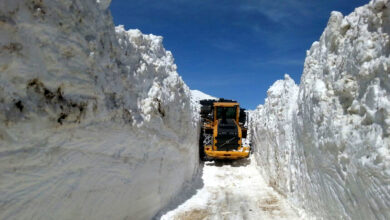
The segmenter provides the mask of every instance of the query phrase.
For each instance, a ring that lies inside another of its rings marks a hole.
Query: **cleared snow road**
[[[208,219],[212,220],[229,219],[307,219],[304,213],[291,205],[281,196],[268,186],[256,168],[256,163],[254,159],[250,158],[251,159],[232,162],[206,162],[203,168],[203,187],[193,196],[175,209],[168,212],[160,219],[165,220],[185,220]]]

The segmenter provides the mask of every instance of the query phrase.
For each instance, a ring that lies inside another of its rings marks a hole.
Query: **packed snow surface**
[[[190,91],[177,73],[172,54],[162,46],[162,37],[142,34],[139,30],[125,30],[122,26],[114,27],[108,8],[110,0],[52,0],[48,1],[28,0],[1,0],[0,5],[0,199],[0,219],[150,219],[179,193],[183,185],[190,181],[198,165],[198,127],[196,107],[191,105]]]
[[[268,186],[260,174],[256,162],[253,158],[236,161],[221,161],[205,162],[202,175],[203,185],[193,196],[175,209],[168,212],[160,219],[165,220],[187,220],[198,219],[217,220],[224,219],[228,220],[245,219],[251,219],[255,220],[262,219],[308,219],[305,213],[291,205],[288,201]]]
[[[295,204],[310,211],[320,218],[331,219],[390,219],[390,69],[390,2],[386,0],[376,0],[356,10],[346,17],[337,12],[332,12],[327,26],[319,41],[314,43],[307,53],[301,83],[298,87],[290,77],[286,75],[285,79],[276,82],[268,91],[268,96],[264,105],[259,106],[251,115],[250,127],[257,160],[267,183],[284,195]]]

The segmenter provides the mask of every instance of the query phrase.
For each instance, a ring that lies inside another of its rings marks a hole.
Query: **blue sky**
[[[214,96],[238,100],[244,108],[253,109],[259,104],[263,104],[266,97],[268,88],[277,80],[282,78],[286,72],[299,84],[306,52],[314,41],[318,40],[326,25],[331,11],[339,11],[346,15],[350,13],[357,7],[366,4],[369,0],[218,0],[139,0],[135,1],[121,0],[113,0],[110,7],[113,18],[116,25],[123,24],[128,29],[138,28],[144,33],[164,36],[163,43],[166,49],[172,51],[180,74],[188,86],[192,89],[197,89]]]

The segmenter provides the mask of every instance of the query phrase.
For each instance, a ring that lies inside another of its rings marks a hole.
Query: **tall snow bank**
[[[390,156],[389,152],[390,142],[390,85],[389,81],[390,51],[390,2],[386,0],[377,0],[357,9],[345,18],[339,12],[332,12],[327,26],[319,41],[314,43],[307,55],[299,89],[288,78],[273,85],[269,91],[267,101],[252,114],[252,133],[258,160],[264,167],[264,171],[271,185],[294,201],[309,209],[318,216],[328,219],[390,219],[390,190],[389,186],[390,172]]]
[[[197,116],[190,100],[190,91],[177,73],[172,54],[164,49],[161,36],[144,35],[138,30],[126,30],[121,26],[115,28],[108,10],[109,0],[44,1],[32,0],[5,0],[0,2],[0,199],[0,219],[150,219],[176,195],[186,181],[190,181],[197,168]]]
[[[250,112],[250,116],[249,125],[252,142],[253,142],[259,166],[266,168],[261,170],[266,181],[272,186],[282,192],[289,191],[289,182],[294,170],[291,166],[291,158],[295,150],[290,148],[294,146],[294,136],[292,128],[292,120],[296,107],[296,103],[298,91],[298,87],[290,76],[286,74],[285,79],[276,81],[267,92],[268,96],[264,105],[260,105],[256,110]]]

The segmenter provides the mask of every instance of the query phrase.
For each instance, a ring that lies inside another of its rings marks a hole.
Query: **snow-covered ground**
[[[267,183],[286,196],[292,202],[325,219],[390,219],[390,103],[390,82],[389,77],[390,55],[390,2],[386,0],[374,0],[345,17],[337,12],[332,12],[327,26],[319,41],[314,43],[307,53],[301,83],[299,87],[286,75],[285,80],[277,81],[268,91],[268,97],[264,105],[258,107],[251,115],[251,132],[257,159]]]
[[[176,71],[172,54],[164,49],[161,36],[144,35],[138,30],[126,30],[121,26],[115,27],[107,7],[111,1],[82,0],[66,1],[58,0],[42,1],[20,0],[1,0],[0,5],[0,206],[0,219],[150,219],[179,193],[184,185],[191,180],[198,167],[198,126],[196,108],[190,104],[190,91]]]
[[[239,219],[251,219],[255,220],[260,219],[307,219],[309,218],[303,211],[296,208],[292,205],[283,197],[277,193],[269,186],[266,183],[260,174],[255,160],[252,156],[251,158],[232,162],[228,161],[221,161],[205,162],[202,177],[203,183],[203,187],[197,190],[196,194],[175,209],[168,212],[160,219],[165,220],[177,220],[207,219],[211,220],[228,219],[234,220]]]

